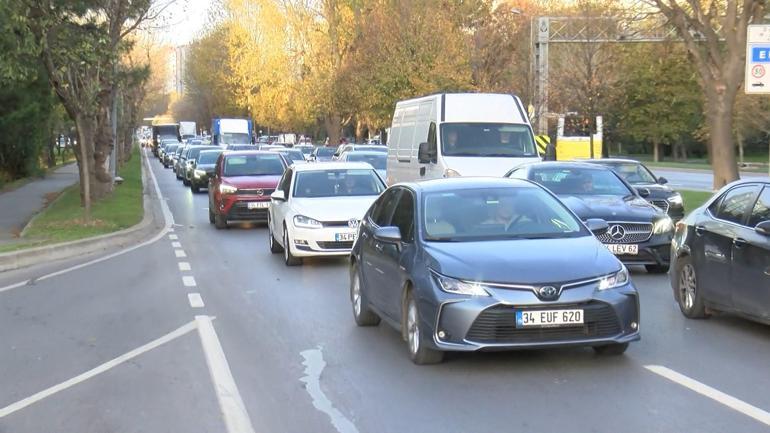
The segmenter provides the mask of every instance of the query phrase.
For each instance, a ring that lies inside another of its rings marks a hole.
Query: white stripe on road
[[[182,278],[184,286],[187,287],[194,287],[197,285],[195,280],[193,276],[183,276]]]
[[[181,243],[176,241],[171,243],[173,248],[181,248]]]
[[[178,249],[176,249],[175,252],[176,257],[178,258],[182,258],[187,257],[187,256],[184,250]]]
[[[178,262],[178,266],[180,271],[190,271],[191,269],[190,263],[188,262]]]
[[[203,308],[205,305],[200,294],[198,293],[188,293],[188,300],[192,308]]]
[[[770,413],[720,391],[682,374],[663,366],[657,365],[646,365],[645,368],[650,371],[724,405],[756,420],[766,425],[770,426]]]
[[[33,404],[50,396],[87,380],[97,375],[105,372],[129,360],[169,342],[186,334],[193,330],[198,326],[196,321],[188,323],[166,335],[96,367],[71,379],[51,387],[10,405],[0,409],[0,418],[4,417]]]
[[[335,429],[340,433],[358,433],[357,427],[337,409],[323,391],[320,384],[320,377],[326,365],[321,348],[302,351],[300,354],[304,359],[303,363],[305,376],[299,380],[305,383],[305,388],[312,399],[313,406],[318,410],[328,415]]]
[[[250,418],[241,397],[221,346],[209,316],[196,316],[195,320],[198,325],[198,331],[216,394],[228,433],[255,433]]]
[[[168,240],[177,240],[178,238],[179,237],[175,234],[169,234],[168,238],[170,239]]]

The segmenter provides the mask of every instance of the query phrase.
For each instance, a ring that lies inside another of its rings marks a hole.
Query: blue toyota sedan
[[[528,180],[485,178],[457,178],[394,185],[385,191],[364,216],[352,251],[350,295],[355,321],[360,326],[375,326],[382,320],[401,331],[411,358],[417,365],[440,362],[445,351],[466,351],[555,347],[568,345],[591,346],[600,354],[623,354],[631,342],[639,339],[639,305],[638,294],[625,267],[595,236],[609,228],[604,220],[590,219],[584,224],[548,190]]]

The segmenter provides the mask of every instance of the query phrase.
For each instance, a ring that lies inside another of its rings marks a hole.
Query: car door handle
[[[701,236],[705,233],[705,227],[701,226],[695,226],[695,231],[696,235]]]
[[[375,242],[374,247],[377,251],[382,252],[384,251],[384,245],[380,243],[376,243]]]
[[[747,242],[745,239],[739,238],[734,238],[733,240],[733,244],[735,247],[740,249],[741,248],[745,246],[746,246]]]

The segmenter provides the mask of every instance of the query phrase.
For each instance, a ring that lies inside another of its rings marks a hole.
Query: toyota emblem
[[[262,189],[256,189],[255,194],[258,196],[263,196],[264,194],[264,190]]]
[[[548,299],[552,299],[556,297],[558,293],[558,289],[556,287],[550,286],[543,286],[538,289],[538,293],[541,298]]]
[[[614,225],[609,228],[608,233],[612,239],[616,240],[620,240],[624,238],[626,234],[625,230],[622,226],[618,225]]]
[[[354,229],[358,228],[359,224],[359,220],[353,218],[348,221],[348,225],[349,227]]]

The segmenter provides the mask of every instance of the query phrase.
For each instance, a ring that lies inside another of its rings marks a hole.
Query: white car
[[[286,170],[271,198],[268,218],[269,246],[272,253],[282,252],[287,266],[300,265],[303,257],[316,256],[348,256],[358,233],[358,226],[363,215],[386,187],[372,166],[366,163],[340,162],[294,165]]]

